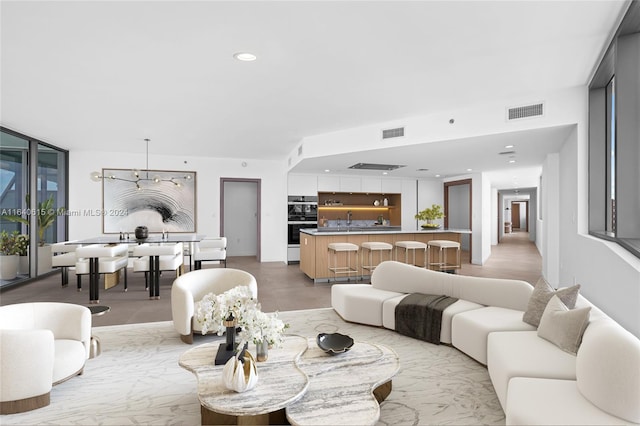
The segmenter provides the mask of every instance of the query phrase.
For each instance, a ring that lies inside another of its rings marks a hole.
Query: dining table
[[[147,243],[151,244],[188,243],[195,243],[204,239],[207,235],[199,234],[165,233],[157,235],[153,234],[143,239],[136,239],[133,233],[105,235],[69,242],[80,246],[93,245],[99,245],[110,246],[124,244],[142,244]],[[149,273],[152,280],[149,286],[150,299],[158,300],[160,296],[159,281],[159,255],[149,255]],[[89,257],[90,266],[95,264],[95,267],[90,268],[90,303],[99,300],[99,278],[98,257]]]

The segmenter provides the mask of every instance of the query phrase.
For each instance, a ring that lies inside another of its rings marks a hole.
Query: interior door
[[[520,213],[520,203],[514,203],[516,202],[512,203],[511,204],[511,215],[512,229],[519,229],[521,228]]]
[[[260,213],[259,180],[223,178],[221,194],[222,198],[222,215],[221,232],[223,236],[227,237],[227,256],[255,256],[259,259],[260,223],[259,219]]]

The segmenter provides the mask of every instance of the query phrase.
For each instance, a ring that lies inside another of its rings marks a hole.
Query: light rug
[[[196,425],[200,424],[200,408],[197,397],[195,376],[177,365],[179,356],[191,347],[181,342],[170,321],[163,322],[113,326],[95,327],[92,333],[101,340],[102,355],[87,361],[84,374],[54,387],[51,393],[51,405],[26,413],[0,416],[0,425],[44,424],[65,425],[69,424],[82,425],[100,424],[109,425]],[[355,340],[384,344],[395,350],[400,359],[401,370],[393,380],[393,390],[381,407],[380,425],[475,424],[504,424],[504,416],[485,368],[454,348],[442,345],[434,345],[403,336],[389,330],[344,322],[331,308],[299,311],[281,312],[280,317],[290,325],[289,333],[312,337],[320,333],[338,332],[352,336]],[[195,336],[194,345],[223,340],[222,336]]]

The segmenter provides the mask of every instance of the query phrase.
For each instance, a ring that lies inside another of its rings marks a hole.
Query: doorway
[[[221,186],[220,190],[221,198],[220,202],[221,208],[221,221],[220,225],[221,235],[227,237],[227,256],[255,256],[258,262],[260,261],[261,209],[261,179],[221,178]]]
[[[460,181],[444,182],[444,214],[445,212],[444,224],[445,228],[458,229],[472,229],[472,192],[471,188],[472,180],[470,179],[458,180]],[[464,251],[469,251],[469,259],[471,262],[472,256],[472,234],[461,234],[461,249]]]
[[[529,232],[529,201],[512,201],[511,204],[511,215],[512,229],[522,231]]]

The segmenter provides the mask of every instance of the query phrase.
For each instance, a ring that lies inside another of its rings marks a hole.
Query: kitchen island
[[[462,234],[470,234],[471,230],[457,229],[437,229],[414,231],[404,231],[399,227],[370,226],[364,227],[307,228],[300,231],[300,269],[315,282],[328,281],[329,277],[327,249],[330,243],[346,242],[355,244],[359,246],[364,242],[375,241],[393,244],[398,241],[417,241],[426,243],[432,240],[448,240],[460,243]],[[365,274],[360,268],[359,275],[369,275],[367,270]],[[420,261],[419,266],[423,266]]]

